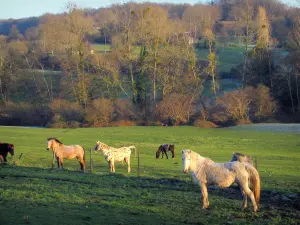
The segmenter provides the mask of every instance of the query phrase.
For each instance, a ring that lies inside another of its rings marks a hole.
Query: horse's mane
[[[48,138],[48,141],[53,140],[54,140],[59,143],[62,144],[64,144],[62,142],[55,138]]]

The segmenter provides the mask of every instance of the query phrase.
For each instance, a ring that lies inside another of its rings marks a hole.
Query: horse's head
[[[184,173],[188,173],[189,169],[190,169],[191,159],[191,150],[187,149],[183,150],[182,151],[182,157],[183,171]]]
[[[160,152],[160,151],[159,149],[156,153],[156,157],[158,160]]]
[[[96,151],[96,152],[100,150],[101,151],[103,151],[103,147],[104,147],[107,145],[99,141],[97,141],[96,144],[95,148],[94,146],[94,151]]]
[[[8,144],[8,151],[9,151],[11,155],[14,155],[14,145],[12,144]]]
[[[63,144],[55,138],[48,138],[47,141],[48,141],[47,144],[47,148],[46,149],[48,150],[53,149],[58,145]]]
[[[48,138],[47,140],[48,142],[47,141],[47,146],[46,150],[50,150],[52,147],[53,143],[53,139]]]

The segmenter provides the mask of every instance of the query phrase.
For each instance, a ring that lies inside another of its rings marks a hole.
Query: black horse
[[[160,145],[156,153],[156,158],[159,158],[160,154],[161,152],[162,154],[162,159],[164,154],[165,154],[167,159],[168,159],[167,151],[171,151],[172,155],[172,158],[175,158],[175,148],[173,144],[163,144],[161,145]]]
[[[4,160],[4,163],[7,163],[7,158],[8,152],[12,155],[14,155],[14,145],[12,144],[4,143],[0,143],[0,162],[2,163]]]

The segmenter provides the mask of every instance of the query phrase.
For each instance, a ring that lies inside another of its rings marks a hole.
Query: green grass
[[[112,50],[112,49],[111,45],[107,44],[108,45],[100,44],[92,44],[92,49],[98,52],[99,53],[105,53],[105,49],[106,51],[107,52],[111,52]],[[137,57],[140,53],[140,46],[134,46],[133,52]]]
[[[267,132],[259,132],[235,129],[200,129],[192,127],[130,127],[108,128],[54,129],[34,128],[0,127],[1,141],[15,143],[15,152],[14,161],[23,152],[22,160],[15,166],[10,165],[0,166],[0,199],[1,213],[0,224],[140,224],[297,224],[300,220],[300,178],[300,169],[299,162],[300,158],[299,141],[298,135]],[[258,158],[259,170],[262,181],[262,195],[259,212],[253,215],[251,205],[243,213],[240,209],[242,199],[239,190],[235,187],[224,189],[209,189],[210,210],[201,209],[201,195],[199,187],[191,181],[191,174],[186,175],[182,173],[180,150],[185,148],[189,148],[218,162],[231,160],[232,151],[238,151],[249,154]],[[127,174],[126,165],[116,164],[116,174],[110,174],[102,154],[92,154],[94,165],[94,173],[87,172],[83,173],[79,172],[79,163],[75,160],[65,160],[65,170],[51,169],[52,153],[46,150],[46,138],[55,136],[66,144],[81,144],[87,151],[87,164],[89,165],[89,150],[99,140],[114,146],[135,145],[140,152],[141,166],[141,176],[137,177],[137,158],[132,157],[132,172]],[[155,159],[155,152],[160,144],[173,142],[176,147],[176,159]],[[13,160],[10,155],[9,162]]]
[[[111,52],[112,50],[111,45],[109,44],[106,45],[102,44],[92,44],[91,47],[92,49],[100,53],[105,53],[105,51],[107,52]]]
[[[243,61],[243,57],[242,52],[244,51],[243,47],[237,46],[229,46],[224,48],[224,47],[219,46],[219,51],[217,54],[217,67],[220,72],[230,72],[231,69],[235,67]],[[208,49],[197,49],[197,54],[199,59],[203,60],[207,60],[208,53],[209,53]]]

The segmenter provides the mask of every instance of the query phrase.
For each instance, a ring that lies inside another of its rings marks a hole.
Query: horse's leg
[[[58,168],[60,168],[59,156],[58,158],[56,155],[56,160]]]
[[[130,164],[130,158],[126,157],[125,156],[124,161],[127,163],[128,167],[128,173],[132,172],[131,171]]]
[[[114,161],[110,160],[109,162],[110,168],[110,172],[115,172],[115,167],[114,169],[115,165],[114,167]]]
[[[243,197],[243,208],[242,209],[248,208],[247,207],[247,194],[242,190],[241,190]]]
[[[247,199],[247,195],[251,200],[253,205],[253,207],[254,212],[256,212],[258,208],[258,207],[255,200],[253,192],[251,191],[249,187],[248,179],[246,176],[246,178],[239,181],[240,188],[243,193],[245,193]],[[244,199],[244,207],[245,205],[245,197]]]
[[[82,158],[77,157],[78,160],[80,164],[81,170],[84,171],[86,167],[84,159]]]
[[[164,152],[164,150],[161,151],[162,155],[162,159],[163,158]]]
[[[110,160],[108,163],[109,171],[112,172],[112,166]]]
[[[164,151],[167,158],[168,160],[168,155],[166,150]]]
[[[63,158],[62,156],[59,160],[59,162],[61,169],[65,169],[63,167]]]
[[[208,195],[206,183],[201,182],[200,185],[202,194],[203,202],[203,207],[201,208],[208,208],[209,206]]]

